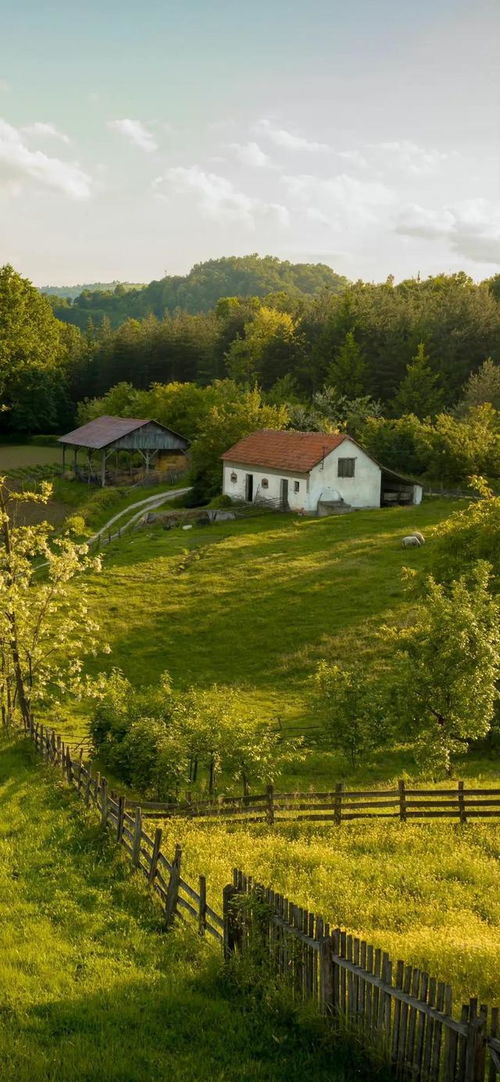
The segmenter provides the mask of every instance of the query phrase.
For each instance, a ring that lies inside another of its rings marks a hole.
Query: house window
[[[261,486],[263,489],[267,489],[269,484],[268,480],[267,478],[263,478],[261,481]]]
[[[294,492],[297,493],[300,491],[300,482],[298,481],[294,481]]]
[[[230,480],[234,485],[237,481],[237,473],[233,471],[230,476]]]
[[[355,473],[355,458],[338,458],[338,477],[354,477]]]

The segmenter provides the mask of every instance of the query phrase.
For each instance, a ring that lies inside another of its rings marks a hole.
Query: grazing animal
[[[420,547],[421,543],[420,539],[415,535],[410,535],[403,538],[401,543],[403,548],[410,547]]]
[[[423,536],[420,532],[415,531],[414,535],[419,541],[421,545],[425,544],[425,540]]]

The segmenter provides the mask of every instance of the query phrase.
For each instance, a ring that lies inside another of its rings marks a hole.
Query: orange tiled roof
[[[221,456],[222,459],[238,464],[280,469],[300,473],[307,473],[328,454],[348,438],[346,434],[329,435],[320,432],[279,431],[273,430],[259,430],[240,440]]]

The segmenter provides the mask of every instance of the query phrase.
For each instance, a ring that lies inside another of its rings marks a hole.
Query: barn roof
[[[59,438],[60,443],[92,449],[102,449],[140,428],[152,423],[165,431],[177,436],[178,434],[155,421],[149,419],[125,418],[105,415],[97,418]],[[178,436],[187,444],[183,437]]]
[[[318,432],[280,431],[264,429],[255,432],[240,440],[221,456],[223,460],[241,464],[286,470],[301,473],[307,473],[327,455],[349,437],[345,434],[330,435]]]

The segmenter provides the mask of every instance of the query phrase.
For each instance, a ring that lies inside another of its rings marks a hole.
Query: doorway
[[[247,474],[246,477],[245,494],[245,498],[247,502],[253,502],[253,474]]]
[[[288,493],[289,483],[288,479],[281,479],[280,486],[280,504],[282,510],[288,510]]]

